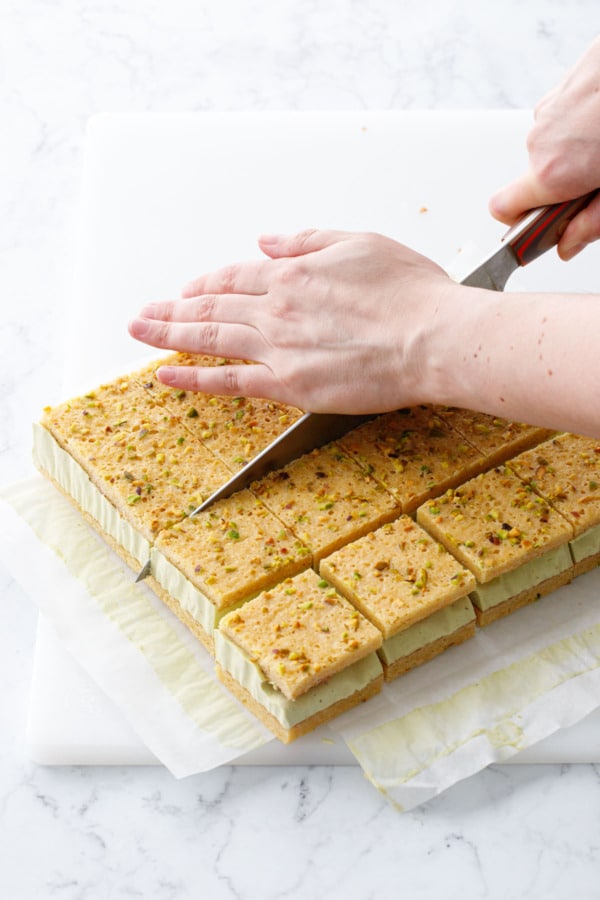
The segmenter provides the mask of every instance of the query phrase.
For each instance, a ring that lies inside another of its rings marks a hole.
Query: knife
[[[518,268],[526,265],[536,259],[558,243],[570,220],[589,204],[600,191],[596,190],[580,198],[546,206],[529,211],[513,226],[509,229],[501,240],[501,245],[490,253],[486,258],[461,280],[461,284],[499,291],[503,291],[509,278]]]
[[[595,191],[583,197],[535,209],[527,213],[506,232],[499,245],[459,282],[463,285],[503,291],[509,278],[517,269],[530,263],[558,243],[569,221],[588,204],[599,191]],[[189,514],[192,518],[215,502],[247,487],[254,481],[309,451],[339,438],[362,423],[372,418],[375,414],[357,415],[306,413]],[[135,581],[140,581],[150,573],[150,562],[146,562]]]

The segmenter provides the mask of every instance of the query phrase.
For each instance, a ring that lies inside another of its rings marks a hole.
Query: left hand
[[[156,347],[256,362],[256,366],[237,364],[214,367],[160,367],[158,379],[174,387],[213,394],[266,397],[316,412],[382,412],[434,398],[427,379],[429,338],[438,310],[457,287],[435,263],[382,235],[326,231],[309,231],[290,237],[262,238],[259,243],[268,259],[236,265],[199,277],[184,290],[182,300],[147,305],[129,327],[132,336]]]

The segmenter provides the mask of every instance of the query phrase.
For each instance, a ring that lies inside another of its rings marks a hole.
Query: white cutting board
[[[145,302],[177,296],[182,285],[198,274],[237,260],[259,256],[255,238],[261,233],[317,227],[380,231],[408,244],[456,271],[491,248],[505,230],[487,214],[487,199],[498,186],[522,171],[526,161],[524,143],[531,119],[529,111],[266,113],[102,115],[91,120],[87,137],[80,212],[73,235],[74,283],[65,311],[67,327],[64,382],[50,402],[93,387],[105,378],[157,355],[130,340],[125,325]],[[29,742],[33,759],[46,764],[147,764],[155,761],[117,710],[63,650],[48,624],[40,619],[30,702]],[[596,289],[600,260],[596,247],[566,266],[552,254],[513,276],[510,288],[590,291]],[[600,762],[600,710],[578,725],[515,757],[522,762]],[[351,763],[354,758],[326,731],[284,748],[275,742],[243,759],[250,764]]]

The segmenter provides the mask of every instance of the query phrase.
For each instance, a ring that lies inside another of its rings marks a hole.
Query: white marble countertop
[[[468,0],[361,0],[249,2],[242,0],[52,0],[1,0],[0,5],[0,303],[0,458],[3,483],[29,474],[30,426],[48,389],[61,375],[63,321],[57,311],[68,285],[67,235],[76,205],[85,123],[90,114],[102,111],[469,108],[532,107],[600,30],[600,8],[595,0],[510,0],[494,5]],[[600,772],[593,766],[497,766],[456,786],[425,806],[400,816],[367,783],[358,768],[227,768],[178,782],[160,768],[40,768],[28,760],[25,727],[36,623],[36,608],[5,571],[0,571],[0,887],[5,897],[76,900],[125,897],[263,900],[333,897],[362,900],[391,891],[418,898],[590,898],[599,896]]]

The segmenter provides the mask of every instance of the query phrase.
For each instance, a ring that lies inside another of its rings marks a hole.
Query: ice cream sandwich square
[[[362,425],[345,436],[339,442],[343,449],[355,458],[366,471],[392,494],[404,513],[411,513],[426,499],[443,493],[447,488],[467,479],[481,470],[481,454],[469,443],[443,422],[431,407],[420,406],[383,415]]]
[[[474,575],[408,516],[402,516],[395,521],[384,525],[321,561],[320,574],[340,592],[381,631],[384,641],[379,653],[387,681],[436,656],[448,647],[475,636],[475,614],[468,595],[476,586]]]
[[[263,501],[311,550],[315,562],[344,544],[396,517],[400,511],[392,496],[335,444],[328,444],[293,461],[283,468],[252,484],[251,488]]]
[[[308,570],[262,593],[239,609],[224,616],[215,635],[215,651],[218,676],[243,703],[272,730],[281,741],[287,743],[380,691],[383,681],[382,669],[376,652],[382,641],[381,633],[350,604],[312,570]]]
[[[151,566],[153,575],[161,588],[160,597],[179,614],[183,611],[187,623],[208,648],[212,649],[213,630],[223,614],[278,582],[311,565],[311,554],[305,545],[288,529],[249,491],[245,490],[217,502],[207,509],[160,534],[151,550]]]
[[[226,365],[229,360],[186,354],[175,354],[136,373],[137,380],[173,415],[180,417],[183,424],[196,438],[202,442],[234,473],[264,449],[302,415],[301,411],[294,407],[274,401],[241,397],[215,396],[166,387],[155,376],[155,371],[159,364],[205,366]]]
[[[468,568],[472,571],[477,580],[477,587],[471,594],[479,624],[484,625],[546,594],[573,579],[573,569],[568,543],[573,530],[562,516],[506,467],[499,467],[482,474],[436,499],[423,504],[417,512],[417,521]]]
[[[45,412],[40,425],[34,426],[34,458],[37,464],[79,507],[83,513],[132,565],[138,566],[148,559],[149,545],[159,532],[184,518],[230,476],[226,467],[201,444],[192,439],[179,418],[171,415],[131,379],[122,378]]]
[[[475,411],[453,407],[445,408],[434,407],[440,417],[480,452],[483,458],[482,470],[491,468],[532,447],[547,439],[553,433],[548,429],[512,421]]]
[[[565,433],[556,436],[537,447],[522,454],[508,463],[517,475],[528,483],[571,523],[573,535],[570,546],[575,566],[575,574],[579,575],[597,566],[600,561],[600,440]]]

